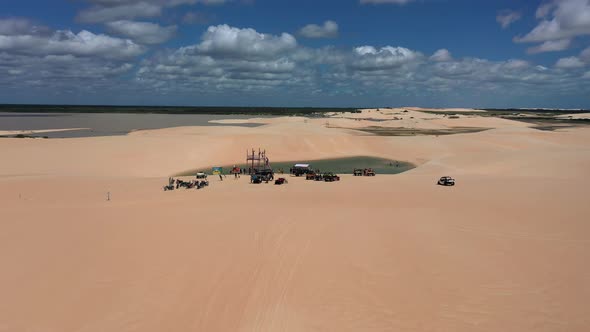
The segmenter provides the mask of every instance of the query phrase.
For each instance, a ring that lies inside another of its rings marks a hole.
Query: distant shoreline
[[[359,110],[358,108],[344,108],[298,107],[235,107],[201,106],[194,107],[184,106],[119,106],[97,105],[34,105],[0,104],[0,113],[97,113],[112,113],[145,114],[202,114],[225,115],[301,115],[310,116],[314,114],[320,114],[332,112],[355,112]]]
[[[82,113],[153,114],[196,114],[229,115],[254,115],[294,116],[298,115],[305,116],[321,116],[326,113],[360,112],[363,108],[358,108],[352,107],[346,108],[342,107],[253,107],[249,106],[245,107],[223,106],[130,106],[108,105],[64,105],[0,104],[0,113],[61,113],[65,114]],[[590,110],[580,109],[525,108],[477,108],[480,110],[491,112],[546,113],[590,113]],[[380,107],[386,109],[391,107]]]

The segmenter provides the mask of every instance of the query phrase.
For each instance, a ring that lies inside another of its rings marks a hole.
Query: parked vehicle
[[[450,186],[454,186],[455,184],[455,179],[454,179],[449,176],[444,176],[440,178],[437,183],[439,185]]]
[[[199,172],[196,174],[196,178],[199,179],[205,179],[207,178],[207,174],[206,174],[202,172]]]
[[[186,189],[191,189],[195,187],[195,183],[192,181],[181,181],[179,185],[179,187],[182,187]]]
[[[254,175],[258,175],[263,177],[263,180],[273,180],[274,178],[274,171],[271,169],[260,169],[262,170],[257,170]]]
[[[275,181],[275,185],[281,185],[287,183],[288,183],[286,179],[284,178],[277,178]]]
[[[263,176],[257,174],[253,174],[252,173],[250,182],[254,184],[258,184],[262,183],[263,179]]]
[[[340,177],[337,175],[333,173],[329,172],[323,174],[323,180],[326,182],[340,181]]]
[[[362,169],[358,168],[355,168],[353,172],[353,175],[356,176],[375,176],[376,173],[375,172],[372,168],[366,168]]]
[[[311,173],[313,172],[310,164],[295,164],[291,169],[291,173],[296,176],[301,176],[305,174]]]
[[[255,172],[257,173],[251,175],[251,179],[250,182],[253,183],[258,184],[264,182],[268,183],[268,182],[273,180],[274,178],[272,171],[268,172]]]
[[[308,172],[302,169],[294,169],[293,171],[293,175],[295,175],[297,177],[302,176],[306,174],[308,174]]]

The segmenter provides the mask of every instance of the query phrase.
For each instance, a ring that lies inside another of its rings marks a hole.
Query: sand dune
[[[398,115],[370,111],[326,119],[289,118],[251,119],[266,122],[262,127],[185,127],[133,132],[125,136],[38,140],[0,139],[0,267],[0,331],[588,331],[590,327],[586,301],[590,296],[590,229],[587,196],[590,192],[590,129],[582,127],[553,132],[540,131],[520,122],[468,115],[453,119],[412,109],[400,120],[386,120]],[[419,167],[405,173],[364,178],[344,175],[340,182],[323,183],[288,177],[288,185],[248,184],[247,178],[210,179],[212,184],[204,190],[161,191],[169,175],[188,169],[243,161],[247,148],[265,148],[274,161],[369,155],[413,162]],[[416,128],[483,127],[492,129],[478,133],[441,136],[392,137],[373,136],[356,130],[326,127],[360,128],[371,120],[354,120],[378,118],[393,122],[413,120]],[[442,174],[457,177],[457,186],[450,189],[434,185]]]
[[[575,113],[573,114],[568,114],[558,115],[557,118],[564,119],[590,119],[590,113]]]

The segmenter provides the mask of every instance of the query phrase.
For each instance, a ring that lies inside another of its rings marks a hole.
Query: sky
[[[319,107],[376,107],[399,106],[506,108],[514,107],[590,108],[590,0],[210,0],[2,0],[0,11],[0,103],[55,104]]]

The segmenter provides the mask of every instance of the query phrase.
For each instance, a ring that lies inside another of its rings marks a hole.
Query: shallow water
[[[0,130],[31,130],[77,128],[91,128],[86,130],[41,133],[30,136],[56,138],[65,138],[124,135],[135,130],[146,129],[157,129],[182,126],[226,126],[230,124],[209,123],[210,120],[237,119],[247,119],[252,117],[245,115],[220,115],[198,114],[134,114],[78,113],[70,114],[50,113],[0,113]],[[231,124],[233,126],[250,127],[260,126],[262,124],[245,123],[247,124]]]
[[[271,162],[271,166],[276,173],[282,168],[287,175],[290,169],[294,164],[299,163],[309,164],[314,169],[318,169],[322,172],[333,172],[339,174],[352,174],[355,168],[372,168],[378,174],[398,174],[409,170],[416,167],[412,163],[381,158],[365,156],[357,156],[359,157],[336,158],[330,159],[308,160],[303,160],[280,162]],[[201,171],[211,174],[211,167],[183,172],[178,175],[193,175]],[[233,165],[223,165],[224,173],[229,173]],[[248,169],[247,165],[243,163],[236,163],[238,167]]]

